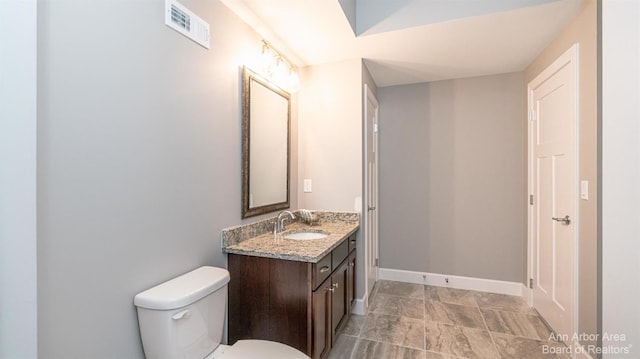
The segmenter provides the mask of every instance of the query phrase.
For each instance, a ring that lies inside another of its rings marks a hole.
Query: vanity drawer
[[[323,258],[318,262],[313,264],[312,269],[312,274],[313,290],[315,290],[325,279],[329,277],[332,271],[332,253],[329,253]]]
[[[345,240],[337,247],[332,251],[332,268],[335,269],[347,258],[349,251],[349,239],[348,239],[346,240]]]

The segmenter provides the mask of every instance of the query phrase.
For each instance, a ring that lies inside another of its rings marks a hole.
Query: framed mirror
[[[290,207],[290,108],[290,94],[276,86],[245,66],[243,72],[242,147],[242,218],[255,216]]]

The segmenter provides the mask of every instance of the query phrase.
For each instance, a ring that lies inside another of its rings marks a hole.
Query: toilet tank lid
[[[167,310],[179,308],[189,305],[223,287],[229,282],[230,278],[229,273],[226,269],[208,266],[203,266],[140,293],[134,297],[134,302],[135,306],[148,309],[161,310]]]

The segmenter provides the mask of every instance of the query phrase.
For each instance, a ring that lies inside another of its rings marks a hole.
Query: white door
[[[364,216],[365,236],[365,260],[366,266],[365,270],[366,294],[368,299],[378,279],[378,208],[377,210],[378,189],[378,101],[365,83],[364,89],[365,129],[365,161],[366,167],[365,190],[365,212]]]
[[[574,45],[528,85],[529,107],[529,165],[530,173],[529,182],[531,194],[529,218],[531,258],[530,265],[533,285],[532,292],[533,305],[558,334],[571,338],[574,334],[576,301],[576,284],[577,186],[577,132],[577,45]]]

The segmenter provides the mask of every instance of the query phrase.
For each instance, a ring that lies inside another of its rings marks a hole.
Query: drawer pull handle
[[[339,283],[334,283],[332,284],[333,288],[338,288],[339,287]]]
[[[357,240],[353,239],[352,238],[351,243],[355,243],[354,244],[357,242],[355,241]]]
[[[326,291],[334,292],[335,290],[335,288],[330,288],[328,287],[324,289],[328,290]]]
[[[324,266],[320,268],[320,273],[324,273],[330,270],[329,266]]]

